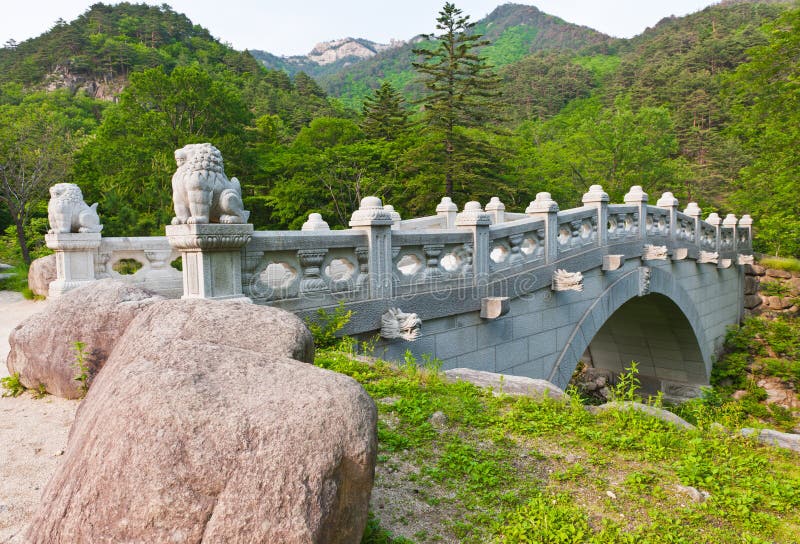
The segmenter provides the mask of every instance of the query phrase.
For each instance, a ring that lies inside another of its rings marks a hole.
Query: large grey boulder
[[[28,288],[36,295],[44,297],[48,297],[49,287],[50,283],[57,279],[56,262],[56,255],[52,254],[36,259],[31,262],[28,273]]]
[[[359,543],[366,523],[375,465],[377,415],[374,403],[358,383],[348,377],[306,364],[312,353],[310,333],[296,317],[278,309],[235,302],[172,300],[155,303],[132,322],[80,407],[70,435],[64,462],[45,490],[40,510],[28,528],[26,543],[114,542]]]
[[[27,387],[36,388],[43,383],[48,393],[65,398],[78,398],[83,394],[79,382],[74,379],[80,372],[76,367],[76,356],[73,343],[77,341],[83,342],[86,347],[89,382],[105,363],[112,349],[133,318],[145,308],[163,298],[149,291],[107,278],[73,290],[49,302],[45,309],[21,322],[9,335],[10,350],[7,365],[10,374],[19,373],[21,382]]]

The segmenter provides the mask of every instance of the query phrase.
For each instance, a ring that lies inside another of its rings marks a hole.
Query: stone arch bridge
[[[632,187],[621,204],[611,204],[600,186],[592,186],[579,208],[560,210],[548,193],[539,193],[523,213],[512,213],[495,197],[485,207],[470,201],[461,211],[445,197],[433,216],[403,220],[395,210],[374,197],[364,198],[346,230],[331,230],[318,214],[311,214],[301,231],[253,231],[252,225],[168,225],[166,237],[104,238],[98,233],[48,235],[48,244],[57,251],[59,279],[50,286],[52,296],[93,279],[113,277],[142,285],[171,297],[248,298],[254,303],[274,305],[312,318],[320,308],[332,311],[341,303],[354,314],[343,332],[364,339],[380,334],[376,353],[388,359],[402,359],[407,349],[418,356],[428,353],[442,360],[444,368],[463,367],[547,379],[564,388],[581,358],[590,357],[595,366],[618,372],[632,360],[638,361],[643,382],[673,394],[708,382],[713,358],[722,345],[727,327],[741,319],[743,292],[742,265],[752,261],[752,220],[728,215],[724,220],[712,213],[703,221],[700,209],[692,202],[681,212],[672,193],[664,193],[653,206],[639,186]],[[142,265],[134,274],[123,274],[119,264],[134,261]],[[182,273],[169,265],[182,255]]]

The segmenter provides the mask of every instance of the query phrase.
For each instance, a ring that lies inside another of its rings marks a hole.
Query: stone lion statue
[[[81,190],[78,185],[71,183],[58,183],[49,189],[51,197],[48,206],[48,218],[50,226],[49,233],[100,233],[102,229],[97,211],[97,202],[90,207],[84,200]]]
[[[235,177],[229,180],[224,172],[222,155],[218,149],[209,143],[187,145],[175,151],[175,158],[178,167],[172,178],[173,199],[175,215],[171,224],[245,223],[250,215],[243,208],[240,183]]]
[[[381,319],[382,323],[380,336],[387,339],[400,338],[408,341],[412,341],[416,340],[420,332],[420,328],[422,321],[416,313],[404,313],[398,308],[392,308],[383,314]]]

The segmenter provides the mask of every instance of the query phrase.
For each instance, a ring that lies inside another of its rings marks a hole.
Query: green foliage
[[[316,319],[307,319],[306,323],[312,334],[316,348],[322,350],[332,348],[338,345],[341,340],[336,335],[349,321],[352,316],[352,311],[345,309],[344,302],[340,302],[338,306],[331,312],[324,308],[317,309],[317,314]]]
[[[231,81],[217,77],[198,66],[176,67],[170,74],[159,67],[131,74],[130,83],[120,97],[119,103],[109,108],[96,135],[77,155],[77,181],[83,188],[87,199],[103,200],[104,233],[112,235],[155,234],[161,232],[172,216],[171,190],[170,181],[176,166],[172,155],[174,150],[188,143],[210,141],[223,152],[228,176],[239,175],[253,168],[246,153],[246,127],[253,120],[240,92]]]
[[[79,383],[79,389],[81,393],[81,398],[85,396],[88,391],[91,379],[88,358],[88,354],[85,343],[80,341],[72,341],[72,345],[75,357],[75,362],[73,366],[78,372],[73,379]]]
[[[440,524],[431,531],[429,516],[425,534],[417,530],[418,538],[480,544],[487,542],[637,543],[642,542],[791,542],[800,518],[800,475],[794,454],[762,446],[752,441],[710,429],[710,421],[699,430],[687,431],[633,410],[624,418],[589,414],[579,402],[494,395],[464,382],[452,383],[437,378],[435,367],[427,370],[409,355],[399,369],[379,360],[372,365],[352,360],[347,354],[328,351],[320,353],[315,364],[354,377],[376,401],[379,415],[378,425],[380,485],[398,494],[413,486],[414,501],[423,501],[439,512]],[[367,534],[377,542],[391,542],[389,534],[379,526],[397,521],[398,510],[375,510]],[[704,504],[692,504],[673,490],[678,483],[710,492],[711,496]],[[447,424],[434,429],[429,420],[436,411],[445,414]],[[412,532],[418,527],[411,516],[400,520]],[[710,391],[705,402],[719,406],[720,400]],[[403,474],[400,466],[420,468]]]
[[[4,391],[2,395],[4,397],[17,397],[23,393],[26,389],[20,380],[20,375],[18,372],[8,376],[0,378],[0,385]]]
[[[552,500],[542,496],[535,497],[506,517],[503,521],[503,525],[496,538],[496,542],[509,543],[568,544],[573,543],[586,542],[591,534],[586,513],[576,506],[568,495],[559,495]]]
[[[765,28],[769,42],[749,51],[750,61],[740,65],[728,79],[728,95],[733,103],[734,122],[729,130],[746,152],[748,160],[741,172],[740,180],[732,199],[741,209],[750,209],[756,222],[760,250],[778,255],[800,255],[800,205],[797,198],[797,181],[800,176],[800,168],[793,150],[800,146],[800,109],[798,105],[797,81],[800,75],[797,59],[800,54],[800,6],[787,11]]]
[[[388,81],[384,81],[374,95],[365,99],[362,111],[363,116],[362,127],[366,135],[371,138],[381,138],[387,140],[395,139],[408,129],[408,114],[403,106],[403,98]]]
[[[765,256],[759,259],[759,264],[767,268],[783,270],[794,272],[800,272],[800,259],[792,258],[771,257]]]
[[[362,544],[414,544],[410,540],[400,537],[394,537],[387,531],[381,528],[379,521],[371,511],[369,517],[361,543]]]
[[[33,391],[33,398],[39,400],[37,399],[42,399],[46,397],[48,393],[45,384],[41,383],[40,383],[37,388]]]
[[[759,291],[762,295],[784,297],[791,293],[791,288],[790,286],[779,281],[769,280],[771,281],[764,281],[759,284]]]
[[[637,394],[641,384],[638,375],[638,363],[631,361],[629,366],[625,372],[620,373],[617,384],[612,389],[612,396],[613,400],[618,401],[637,402],[642,400]]]

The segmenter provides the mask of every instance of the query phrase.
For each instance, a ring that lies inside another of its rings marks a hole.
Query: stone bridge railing
[[[389,308],[400,307],[420,314],[423,319],[457,314],[481,308],[492,318],[491,301],[499,297],[515,297],[549,285],[553,290],[580,289],[580,273],[598,266],[611,273],[627,259],[658,260],[694,260],[700,265],[725,268],[752,260],[752,220],[746,215],[739,220],[731,213],[723,220],[714,212],[703,221],[699,207],[691,202],[682,213],[672,193],[666,193],[652,206],[640,186],[633,186],[622,204],[611,204],[602,187],[595,185],[583,196],[581,207],[561,211],[548,193],[539,193],[523,213],[506,212],[504,205],[495,197],[483,209],[479,202],[468,202],[460,213],[450,198],[443,198],[434,216],[402,220],[396,211],[375,197],[366,197],[351,218],[349,230],[331,230],[318,214],[311,214],[301,231],[253,231],[252,225],[168,225],[167,237],[101,238],[99,234],[49,235],[48,244],[59,253],[59,279],[53,295],[96,278],[113,277],[141,285],[170,297],[249,298],[255,303],[275,305],[304,315],[343,301],[357,312],[347,332],[371,331],[380,327],[380,316]],[[116,265],[125,259],[143,265],[133,274],[118,273]],[[93,238],[88,243],[59,243],[69,237]],[[183,272],[170,265],[182,255]]]

